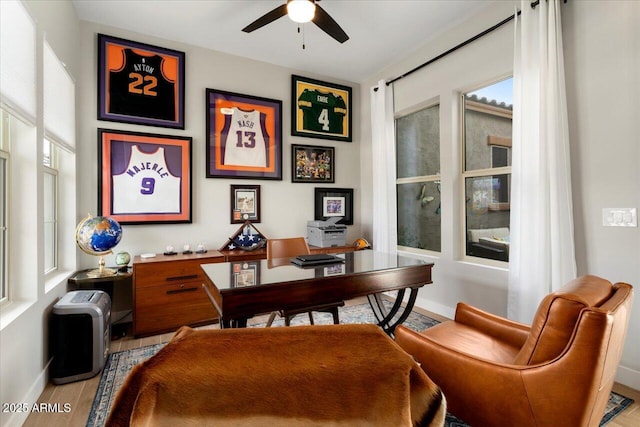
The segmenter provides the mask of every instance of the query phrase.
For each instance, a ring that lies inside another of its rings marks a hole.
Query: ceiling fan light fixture
[[[287,4],[287,12],[290,19],[295,22],[300,23],[304,23],[309,22],[314,18],[315,12],[316,7],[314,2],[309,0],[289,0]]]

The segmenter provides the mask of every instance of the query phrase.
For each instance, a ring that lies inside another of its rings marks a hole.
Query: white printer
[[[325,221],[317,220],[307,222],[307,238],[308,244],[314,246],[322,248],[337,246],[344,246],[346,243],[346,235],[347,229],[346,225],[336,223],[342,219],[342,217],[334,217]]]

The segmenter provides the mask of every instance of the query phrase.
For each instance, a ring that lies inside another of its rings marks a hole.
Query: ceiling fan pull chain
[[[304,24],[302,27],[302,37],[303,41],[302,45],[302,49],[305,50],[306,46],[305,45],[305,37]]]

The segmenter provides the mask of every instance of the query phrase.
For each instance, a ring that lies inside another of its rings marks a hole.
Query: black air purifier
[[[102,370],[109,354],[110,334],[110,315],[111,303],[108,293],[97,290],[82,290],[69,292],[54,305],[51,320],[50,328],[52,360],[50,371],[53,383],[62,384],[89,378],[94,376]]]

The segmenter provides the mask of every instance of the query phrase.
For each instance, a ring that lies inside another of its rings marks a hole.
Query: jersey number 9
[[[152,195],[154,192],[155,184],[155,180],[154,178],[150,178],[146,177],[148,178],[143,178],[141,182],[141,187],[140,193],[144,195]]]

